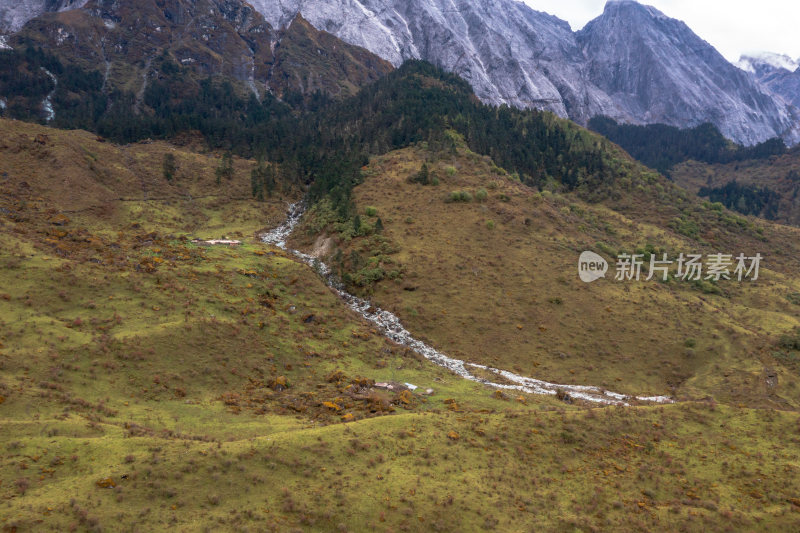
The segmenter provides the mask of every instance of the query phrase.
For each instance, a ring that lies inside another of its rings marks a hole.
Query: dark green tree
[[[424,185],[428,185],[430,180],[430,175],[427,163],[423,163],[422,167],[418,173],[412,177],[412,182],[418,183]]]
[[[219,186],[222,178],[226,178],[227,180],[231,180],[234,174],[233,161],[232,155],[230,151],[226,151],[223,155],[219,165],[216,170],[216,182]]]
[[[266,164],[263,158],[259,157],[256,165],[251,172],[251,187],[253,197],[260,201],[264,201],[266,196],[271,198],[276,186],[276,172],[273,165]]]
[[[176,174],[177,170],[177,166],[175,157],[173,153],[168,153],[164,155],[163,166],[163,176],[168,182],[172,182]]]

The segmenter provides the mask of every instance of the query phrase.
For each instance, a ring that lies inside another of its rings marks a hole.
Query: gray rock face
[[[584,81],[581,73],[583,55],[568,24],[560,19],[531,9],[522,3],[504,0],[252,0],[253,5],[276,27],[282,27],[299,12],[316,27],[332,33],[346,41],[366,48],[397,66],[407,59],[424,59],[457,73],[470,82],[478,96],[485,102],[546,109],[584,122],[596,114],[616,115],[614,103],[600,90]]]
[[[794,60],[784,55],[766,53],[755,56],[743,56],[737,65],[750,74],[771,92],[796,107],[800,108],[800,59]]]
[[[730,63],[685,25],[633,0],[609,1],[603,14],[576,35],[565,22],[511,0],[253,0],[253,4],[274,26],[283,26],[299,11],[317,27],[370,50],[397,65],[407,58],[422,58],[461,75],[472,84],[479,98],[489,103],[548,109],[583,124],[598,113],[631,123],[663,123],[688,128],[707,121],[716,124],[725,135],[746,145],[782,135],[790,144],[800,140],[793,112]]]
[[[701,39],[684,23],[667,17],[659,11],[631,0],[618,0],[607,4],[604,13],[578,33],[578,40],[588,60],[586,74],[589,80],[608,93],[627,113],[631,121],[662,122],[677,126],[690,126],[705,122],[715,123],[724,135],[746,144],[752,144],[776,135],[789,136],[794,120],[786,106],[772,97],[742,71],[728,62],[710,45]]]
[[[0,31],[13,32],[17,31],[29,20],[47,12],[54,12],[61,11],[83,7],[89,0],[0,0]]]
[[[770,94],[751,76],[732,65],[681,22],[668,18],[658,11],[629,0],[611,0],[602,14],[579,33],[573,33],[567,23],[514,0],[249,0],[274,28],[286,27],[300,12],[315,28],[327,31],[347,42],[363,47],[399,66],[406,59],[424,59],[462,76],[471,83],[478,97],[487,103],[546,109],[584,124],[595,115],[606,115],[623,122],[642,123],[660,122],[687,128],[710,120],[727,136],[747,145],[780,135],[791,144],[800,141],[800,117],[795,109]],[[17,28],[25,17],[47,4],[63,10],[66,4],[83,4],[86,0],[0,0],[0,25]]]

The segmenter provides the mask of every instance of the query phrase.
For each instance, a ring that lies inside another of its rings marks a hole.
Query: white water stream
[[[281,225],[262,236],[263,242],[276,246],[295,255],[308,265],[316,269],[332,290],[336,292],[351,309],[380,328],[386,337],[398,344],[409,347],[430,361],[449,370],[463,378],[502,390],[513,390],[534,394],[555,395],[560,390],[566,393],[573,398],[601,404],[614,404],[627,405],[630,400],[655,403],[673,403],[672,399],[665,396],[652,396],[634,397],[612,392],[593,386],[571,385],[561,385],[515,374],[511,372],[490,367],[471,363],[449,357],[412,336],[410,332],[404,328],[397,316],[388,311],[374,307],[370,302],[348,293],[331,272],[329,267],[314,257],[295,250],[288,249],[286,241],[301,218],[305,208],[301,202],[289,206],[287,218]],[[497,383],[473,375],[469,369],[478,369],[500,376],[512,384],[504,383]]]
[[[42,69],[48,77],[52,80],[54,84],[54,88],[46,97],[42,104],[42,108],[44,112],[46,122],[50,122],[55,119],[56,114],[55,113],[52,100],[56,92],[58,84],[58,81],[54,74],[52,74],[49,70],[42,68]]]

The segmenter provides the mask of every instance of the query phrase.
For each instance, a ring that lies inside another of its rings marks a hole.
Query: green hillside
[[[735,213],[702,199],[635,161],[609,140],[551,114],[485,106],[477,101],[466,83],[425,63],[410,62],[349,98],[290,107],[276,98],[249,110],[238,100],[204,100],[182,111],[171,101],[150,117],[133,115],[119,145],[93,133],[0,119],[0,372],[0,527],[5,531],[179,530],[184,531],[791,531],[800,527],[800,363],[799,230]],[[765,259],[758,281],[682,281],[673,268],[667,281],[579,281],[578,256],[593,249],[613,265],[619,253],[676,257],[681,253],[761,253]],[[469,368],[498,387],[471,381],[390,340],[326,284],[320,263],[307,264],[292,253],[263,243],[260,236],[285,220],[288,204],[304,200],[309,208],[287,244],[326,262],[347,290],[398,316],[413,336],[454,358],[489,368]],[[621,394],[618,406],[593,403],[561,390],[536,395],[513,388],[493,368],[566,385],[591,385]],[[663,395],[673,401],[660,404],[626,397]],[[234,239],[238,245],[208,245],[210,239]],[[158,123],[174,125],[145,140]]]

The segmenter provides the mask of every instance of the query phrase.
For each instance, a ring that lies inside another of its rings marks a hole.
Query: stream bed
[[[318,272],[328,285],[351,309],[370,322],[378,326],[385,336],[397,344],[410,348],[435,364],[446,368],[460,377],[498,389],[518,391],[532,394],[555,395],[560,391],[572,398],[600,404],[628,405],[630,401],[657,403],[673,403],[672,398],[665,396],[642,396],[634,397],[613,392],[594,386],[557,384],[519,375],[508,371],[468,362],[450,357],[414,337],[401,323],[398,317],[391,312],[378,308],[368,301],[348,293],[332,273],[329,267],[316,258],[302,252],[287,248],[287,240],[302,217],[306,207],[302,202],[289,205],[286,219],[281,225],[266,233],[261,235],[262,241],[291,253]],[[478,369],[503,378],[505,383],[497,383],[474,375],[470,369]]]

